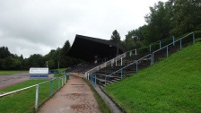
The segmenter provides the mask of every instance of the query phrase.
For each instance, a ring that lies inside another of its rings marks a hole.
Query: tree
[[[121,42],[121,38],[117,30],[114,30],[113,32],[110,40],[117,42]]]
[[[148,37],[146,37],[147,42],[150,43],[154,42],[156,41],[170,36],[169,32],[171,27],[170,24],[171,17],[169,8],[164,3],[159,1],[157,5],[156,3],[154,7],[150,7],[150,12],[151,10],[150,14],[145,17],[145,21],[147,22],[148,26]]]
[[[27,60],[27,64],[26,64],[28,68],[33,67],[43,67],[45,63],[44,59],[43,61],[43,56],[39,54],[33,54],[35,55],[31,55]]]
[[[11,54],[8,49],[7,47],[0,47],[0,59],[5,59],[5,58],[10,56]]]
[[[181,35],[187,32],[190,32],[196,30],[201,29],[201,1],[199,0],[170,0],[169,2],[172,7],[173,17],[172,16],[172,21],[171,25],[173,26],[173,29],[170,31],[174,34],[178,36],[179,35]]]

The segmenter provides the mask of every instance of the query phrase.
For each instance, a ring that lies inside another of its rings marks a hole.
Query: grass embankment
[[[18,74],[27,72],[29,71],[6,71],[0,70],[0,75],[5,75]]]
[[[184,49],[172,55],[168,58],[151,66],[150,67],[139,72],[130,77],[124,79],[120,82],[109,85],[104,89],[121,107],[129,113],[200,113],[201,109],[201,50],[201,42],[199,42]]]
[[[92,91],[94,95],[94,96],[96,99],[98,103],[100,111],[103,113],[110,113],[110,112],[109,108],[103,100],[96,91],[93,87],[89,82],[88,80],[84,79],[83,79],[88,85]]]
[[[6,96],[0,98],[0,112],[3,113],[30,113],[34,112],[35,101],[36,87],[33,87],[33,88],[13,94]],[[0,94],[15,90],[29,86],[43,82],[48,80],[29,80],[22,83],[17,84],[13,86],[5,88],[0,90]],[[48,81],[48,83],[40,85],[39,98],[39,105],[41,105],[45,100],[49,98],[50,94],[50,84]],[[54,88],[54,92],[56,92],[58,86],[58,82],[57,80],[53,82]]]

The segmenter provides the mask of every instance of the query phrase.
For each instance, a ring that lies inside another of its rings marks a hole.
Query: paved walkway
[[[98,110],[98,105],[89,86],[79,77],[73,76],[71,74],[70,79],[60,90],[49,100],[42,106],[40,108],[38,111],[38,113],[101,113],[99,109]]]

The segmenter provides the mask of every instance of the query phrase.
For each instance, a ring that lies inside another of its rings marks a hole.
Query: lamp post
[[[58,71],[59,69],[59,61],[58,63]]]
[[[47,63],[47,69],[48,67],[48,61],[46,61]]]

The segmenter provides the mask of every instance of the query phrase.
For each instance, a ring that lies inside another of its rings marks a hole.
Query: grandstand
[[[127,77],[147,67],[152,65],[156,62],[161,60],[167,57],[171,54],[177,51],[190,44],[195,43],[195,36],[193,32],[188,34],[183,37],[176,40],[174,37],[170,37],[162,40],[160,40],[154,43],[150,44],[150,48],[143,52],[139,53],[137,53],[137,49],[126,52],[124,48],[120,44],[116,44],[112,42],[109,41],[87,37],[86,36],[76,35],[76,38],[72,48],[71,49],[67,54],[67,55],[77,57],[75,58],[80,58],[86,61],[91,61],[96,60],[94,56],[99,55],[97,56],[102,59],[105,58],[109,59],[107,60],[100,60],[105,62],[98,62],[97,65],[86,65],[79,69],[78,73],[82,73],[81,76],[83,76],[90,80],[91,80],[91,82],[96,84],[96,83],[103,87],[114,82],[115,82],[119,81],[125,77]],[[99,48],[97,43],[102,43],[99,45],[103,44]],[[112,49],[110,48],[112,44],[113,44],[113,48]],[[118,45],[120,47],[118,47],[114,45]],[[93,50],[90,49],[92,46]],[[117,48],[119,49],[117,53]],[[112,53],[113,54],[108,54],[108,53]],[[136,54],[131,54],[131,53],[135,53]],[[82,44],[79,46],[77,45]],[[86,54],[83,53],[86,52]],[[80,53],[78,52],[81,51]]]

